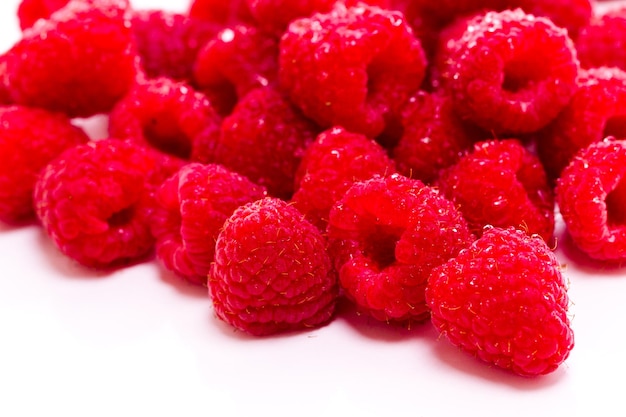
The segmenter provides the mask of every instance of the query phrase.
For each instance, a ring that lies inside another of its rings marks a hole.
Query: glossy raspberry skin
[[[608,138],[580,150],[563,172],[557,183],[556,194],[559,208],[568,232],[576,246],[591,258],[608,261],[622,261],[626,259],[626,218],[624,209],[626,202],[626,183],[623,179],[626,175],[626,141]]]
[[[217,316],[237,329],[259,336],[286,331],[308,329],[324,324],[332,318],[337,296],[336,278],[326,251],[326,241],[316,227],[307,222],[297,210],[282,200],[268,197],[240,207],[226,222],[216,241],[215,261],[212,265],[208,283],[210,296]]]
[[[22,0],[18,6],[17,15],[21,29],[24,30],[33,26],[36,21],[40,19],[48,19],[51,14],[65,6],[70,0]]]
[[[234,25],[242,23],[252,23],[253,19],[247,5],[246,0],[231,0],[227,1],[221,0],[193,0],[190,4],[188,15],[193,18],[197,18],[226,26]]]
[[[87,142],[89,138],[80,128],[74,127],[64,115],[51,113],[44,110],[17,106],[0,107],[0,222],[13,223],[34,219],[35,215],[32,194],[40,171],[52,160],[66,149],[78,144]]]
[[[88,1],[72,0],[63,8],[54,13],[51,18],[23,32],[23,37],[6,54],[6,81],[12,98],[16,104],[45,108],[51,111],[62,112],[71,117],[87,117],[100,113],[106,113],[128,91],[136,76],[136,55],[133,49],[131,28],[128,24],[128,2],[120,0],[94,0]]]
[[[278,91],[272,88],[254,89],[241,99],[230,116],[224,119],[219,140],[203,162],[216,162],[247,177],[254,182],[266,187],[270,195],[288,200],[294,192],[294,178],[305,150],[315,139],[317,132],[316,126],[308,120]]]
[[[390,321],[407,323],[423,321],[430,316],[423,297],[428,275],[432,268],[445,262],[474,240],[462,216],[449,201],[440,196],[437,191],[418,181],[395,174],[388,177],[377,177],[353,184],[341,199],[331,208],[327,231],[330,243],[330,252],[339,275],[340,284],[346,295],[364,312],[381,321]]]
[[[296,174],[296,191],[292,198],[292,202],[306,217],[309,221],[318,226],[321,230],[325,230],[330,209],[345,193],[354,182],[366,180],[376,175],[384,176],[390,175],[396,171],[394,163],[387,155],[385,150],[377,142],[362,135],[349,132],[342,128],[338,127],[320,133],[312,144],[308,146]]]
[[[105,139],[73,147],[64,152],[44,169],[35,187],[34,199],[37,215],[47,234],[62,253],[87,267],[100,268],[116,267],[135,261],[150,252],[154,243],[149,226],[150,209],[146,199],[155,186],[150,182],[157,167],[155,159],[143,147],[114,139]]]
[[[579,149],[583,148],[608,136],[614,136],[620,139],[626,138],[626,72],[617,68],[600,67],[581,71],[578,90],[567,105],[553,121],[536,135],[537,151],[550,177],[556,179],[574,156]]]
[[[567,312],[569,305],[566,284],[556,257],[542,240],[515,229],[489,228],[480,238],[454,258],[432,271],[426,290],[426,299],[431,311],[431,321],[440,333],[456,346],[486,362],[524,376],[535,376],[553,372],[568,356],[574,345],[574,337]]]
[[[551,242],[554,229],[554,197],[545,172],[538,158],[527,150],[519,141],[511,139],[485,141],[477,143],[471,152],[463,156],[459,162],[442,172],[436,183],[444,195],[456,204],[467,220],[472,231],[479,235],[485,225],[504,227],[512,226],[524,230],[530,234],[538,234],[547,242]]]
[[[456,110],[462,118],[473,122],[483,128],[496,134],[518,134],[534,132],[549,123],[568,102],[576,90],[579,65],[573,43],[565,30],[557,27],[549,20],[532,16],[517,9],[489,13],[475,19],[459,41],[455,51],[449,58],[454,63],[448,75],[447,83],[453,95]]]
[[[348,130],[374,138],[384,132],[399,114],[400,109],[406,99],[419,88],[425,73],[426,59],[419,40],[414,36],[401,13],[366,5],[350,8],[338,4],[331,12],[293,21],[281,39],[279,61],[279,81],[290,97],[306,115],[316,121],[323,129],[341,125]]]
[[[622,6],[599,14],[593,17],[587,26],[582,28],[576,42],[576,47],[581,66],[585,68],[591,68],[604,66],[611,67],[616,67],[626,70],[626,51],[624,47],[624,39],[626,36],[626,7]]]
[[[156,240],[156,255],[164,266],[189,282],[200,285],[206,285],[207,277],[214,255],[217,236],[227,218],[241,205],[266,197],[266,190],[243,177],[226,169],[219,165],[191,163],[181,168],[177,173],[163,183],[155,193],[155,206],[150,220],[152,233]]]

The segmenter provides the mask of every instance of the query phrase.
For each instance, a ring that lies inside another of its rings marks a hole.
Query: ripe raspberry
[[[232,28],[225,29],[199,51],[193,70],[194,85],[210,97],[212,103],[216,102],[221,114],[225,115],[231,112],[238,99],[254,88],[263,87],[275,84],[278,70],[278,41],[267,34],[251,26],[239,25]]]
[[[432,268],[445,262],[471,243],[473,239],[462,216],[449,201],[440,196],[437,191],[418,181],[395,174],[385,178],[377,177],[354,184],[330,211],[327,233],[331,243],[331,255],[339,274],[340,283],[346,294],[361,309],[380,321],[397,321],[401,322],[422,321],[429,315],[424,298],[424,291],[429,273]]]
[[[247,0],[250,11],[258,26],[267,32],[271,33],[280,37],[287,28],[290,22],[298,18],[306,17],[310,16],[314,13],[328,13],[331,9],[337,0]]]
[[[513,11],[491,12],[475,20],[459,41],[454,54],[448,58],[454,63],[447,82],[452,92],[456,111],[465,119],[472,121],[481,127],[499,134],[517,134],[533,132],[549,123],[567,103],[577,88],[576,81],[579,67],[574,47],[566,31],[557,27],[549,19],[533,17],[518,9]]]
[[[103,268],[125,264],[145,255],[152,249],[154,242],[149,229],[149,218],[150,212],[147,197],[154,186],[150,180],[157,166],[154,158],[143,148],[134,144],[114,139],[105,139],[69,148],[44,169],[36,185],[34,197],[37,214],[45,230],[62,253],[88,267]]]
[[[220,28],[215,24],[198,19],[194,19],[182,14],[157,10],[134,11],[131,22],[134,37],[143,68],[149,78],[164,76],[178,80],[189,81],[192,77],[192,70],[198,51],[219,32]]]
[[[13,100],[12,100],[10,92],[9,87],[5,82],[6,66],[4,62],[5,58],[3,54],[0,54],[0,106],[3,106],[13,104]]]
[[[21,29],[24,30],[33,26],[38,19],[48,19],[53,13],[66,5],[71,0],[22,0],[18,6],[17,15]]]
[[[401,107],[407,98],[418,89],[424,77],[426,60],[419,41],[413,34],[401,13],[365,5],[349,8],[338,4],[331,12],[293,21],[281,39],[279,61],[279,80],[293,101],[310,117],[324,128],[342,126],[351,131],[364,134],[371,138],[378,136],[398,118]]]
[[[69,120],[64,115],[50,113],[44,110],[17,106],[0,107],[0,221],[11,223],[34,219],[35,215],[32,197],[34,187],[40,171],[64,150],[77,144],[84,143],[89,140],[86,134],[80,129],[70,124]]]
[[[337,127],[323,132],[317,136],[316,140],[307,148],[296,174],[296,191],[292,198],[294,205],[303,213],[310,222],[318,226],[321,230],[325,230],[330,209],[345,193],[354,182],[367,180],[377,174],[383,176],[393,174],[396,170],[394,164],[387,155],[385,150],[376,142],[362,135],[349,132],[342,128]]]
[[[288,200],[294,191],[294,178],[304,151],[316,137],[316,127],[301,115],[281,93],[271,88],[254,89],[241,99],[230,116],[224,119],[219,140],[203,162],[215,162],[243,175],[256,183],[267,187],[270,195]]]
[[[538,158],[523,147],[519,141],[511,139],[483,141],[476,144],[471,152],[463,156],[459,162],[442,172],[436,183],[446,197],[456,203],[459,209],[467,220],[472,231],[479,235],[485,225],[504,227],[512,226],[524,230],[530,234],[539,234],[546,242],[550,242],[554,231],[554,198],[544,170]]]
[[[252,23],[253,19],[248,8],[246,0],[231,0],[227,1],[221,0],[192,0],[188,13],[190,17],[204,20],[223,25],[230,25],[244,23]]]
[[[431,183],[437,178],[440,170],[456,163],[464,151],[470,148],[475,141],[489,137],[487,133],[464,122],[458,118],[452,107],[450,97],[440,93],[431,94],[421,91],[410,98],[403,110],[402,117],[403,133],[397,145],[393,150],[393,157],[398,167],[399,172],[409,177]]]
[[[227,218],[241,205],[266,197],[265,190],[239,175],[227,170],[220,165],[208,164],[190,163],[162,184],[155,194],[155,203],[154,212],[151,218],[151,229],[156,241],[156,255],[165,267],[192,283],[205,285],[214,254],[217,236]]]
[[[590,23],[593,13],[593,4],[592,0],[520,0],[520,7],[528,13],[536,16],[547,17],[558,26],[567,29],[569,37],[573,40],[577,38],[582,28],[586,26]]]
[[[579,149],[583,148],[608,136],[614,136],[621,139],[626,138],[626,72],[616,68],[601,67],[582,71],[579,77],[579,88],[563,111],[544,129],[536,134],[537,151],[550,177],[556,179],[574,156]]]
[[[524,376],[535,376],[552,372],[567,358],[574,345],[574,338],[567,313],[569,302],[565,283],[558,261],[543,240],[529,236],[518,230],[510,229],[488,228],[479,239],[453,259],[433,270],[428,280],[426,298],[434,326],[455,345],[484,361]]]
[[[617,67],[626,70],[626,50],[624,47],[624,39],[626,36],[626,7],[622,7],[610,10],[598,14],[592,18],[588,25],[582,28],[576,42],[576,46],[578,57],[583,68],[591,68],[604,66],[611,67]]]
[[[299,212],[282,200],[268,197],[245,205],[236,210],[226,222],[216,241],[215,261],[211,267],[208,284],[215,311],[218,317],[236,328],[255,335],[266,335],[284,331],[304,329],[318,326],[330,320],[333,314],[337,296],[336,278],[326,251],[326,243],[319,230],[305,220]]]
[[[563,172],[557,183],[556,193],[558,205],[569,234],[576,245],[591,258],[602,260],[619,261],[626,260],[626,217],[624,208],[626,203],[626,183],[623,179],[626,174],[626,140],[608,140],[596,142],[580,150]]]
[[[214,111],[208,99],[185,83],[175,81],[165,77],[139,82],[116,105],[110,114],[109,129],[111,136],[122,139],[128,138],[136,143],[156,149],[163,154],[186,160],[195,159],[195,155],[205,151],[201,148],[211,141],[217,140],[221,120]],[[195,138],[203,132],[203,140],[196,142]]]
[[[16,104],[38,107],[65,113],[71,117],[86,117],[109,111],[118,99],[124,95],[136,77],[136,55],[133,50],[131,29],[128,23],[128,2],[123,0],[72,0],[63,8],[54,13],[51,18],[23,32],[23,38],[6,53],[6,84]]]

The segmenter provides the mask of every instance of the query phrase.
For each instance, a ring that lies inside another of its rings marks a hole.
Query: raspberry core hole
[[[190,140],[185,133],[181,130],[179,125],[173,117],[164,112],[164,113],[152,116],[145,125],[143,133],[148,142],[157,149],[163,152],[186,160],[190,158],[192,148]]]
[[[538,67],[538,63],[536,59],[516,59],[506,64],[504,70],[502,86],[502,89],[511,93],[517,93],[531,88],[539,81],[545,77],[547,71],[540,65]]]
[[[396,260],[395,253],[396,244],[400,238],[401,232],[390,227],[384,227],[378,226],[375,230],[369,237],[365,250],[365,256],[375,262],[380,269],[382,269],[393,264]]]
[[[108,225],[114,228],[123,226],[131,222],[134,215],[134,207],[130,206],[112,214],[107,220]]]
[[[603,138],[611,136],[620,139],[626,138],[626,115],[617,115],[608,119],[605,124],[603,132]]]
[[[607,215],[607,219],[609,226],[621,226],[626,225],[626,180],[622,179],[618,184],[616,188],[609,193],[606,198]]]

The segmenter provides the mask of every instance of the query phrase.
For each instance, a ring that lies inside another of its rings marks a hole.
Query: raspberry
[[[563,171],[557,183],[556,192],[558,205],[568,232],[576,246],[591,258],[610,261],[626,261],[626,217],[624,209],[626,202],[626,183],[623,179],[626,174],[626,140],[608,140],[593,143],[580,151]]]
[[[272,85],[276,83],[278,68],[278,41],[266,34],[251,26],[239,25],[232,28],[228,28],[219,33],[215,39],[207,43],[199,52],[193,70],[193,77],[195,85],[211,98],[212,103],[216,102],[221,114],[229,114],[239,98],[243,97],[246,93],[255,88]]]
[[[458,256],[433,270],[428,280],[426,299],[431,311],[432,324],[455,345],[486,362],[525,376],[535,376],[552,372],[567,358],[574,345],[574,338],[567,313],[569,301],[566,286],[558,261],[543,240],[529,236],[519,230],[494,228],[489,229],[467,249],[462,251]]]
[[[459,41],[454,54],[449,58],[453,63],[447,82],[452,92],[456,111],[465,119],[472,121],[481,127],[499,134],[517,134],[533,132],[549,123],[567,103],[577,88],[576,81],[579,67],[574,47],[566,31],[557,27],[549,19],[533,17],[518,9],[513,11],[491,12],[474,20]]]
[[[214,111],[208,99],[185,83],[174,81],[164,76],[136,84],[114,107],[109,117],[109,130],[112,137],[130,140],[157,150],[162,154],[185,160],[195,159],[195,155],[204,152],[202,147],[212,140],[217,140],[221,120]],[[195,138],[203,133],[202,142],[196,142]]]
[[[287,203],[278,199],[269,197],[245,205],[236,210],[226,222],[216,241],[215,261],[211,267],[208,284],[215,311],[220,319],[238,329],[259,336],[285,331],[305,329],[321,325],[332,318],[337,296],[336,278],[326,251],[326,243],[318,229],[303,219],[301,214]]]
[[[403,133],[397,145],[393,150],[393,157],[401,173],[412,178],[421,180],[427,183],[432,183],[437,177],[440,170],[456,163],[463,152],[468,149],[479,139],[484,139],[490,135],[464,122],[458,118],[452,107],[452,103],[449,97],[441,93],[431,94],[421,91],[410,98],[402,112]]]
[[[0,54],[0,106],[6,106],[4,105],[14,104],[10,93],[9,86],[5,84],[6,72],[6,66],[4,62],[5,58],[3,54]]]
[[[530,234],[539,234],[546,242],[550,242],[554,231],[554,198],[544,170],[538,158],[523,147],[519,141],[511,139],[483,141],[476,144],[471,152],[463,156],[458,163],[443,171],[436,183],[446,197],[455,202],[467,220],[472,231],[479,235],[485,225],[504,227],[512,226],[526,231]]]
[[[119,98],[125,94],[136,77],[136,55],[133,51],[131,29],[127,19],[128,2],[121,0],[72,0],[63,8],[54,13],[51,18],[23,32],[23,38],[6,53],[6,83],[16,104],[38,107],[65,113],[71,117],[85,117],[108,112]]]
[[[147,199],[154,186],[150,180],[157,166],[155,160],[145,149],[135,144],[113,139],[104,139],[68,149],[45,168],[35,187],[34,199],[37,214],[46,232],[62,253],[88,267],[105,268],[122,265],[144,256],[152,249],[154,242],[149,229],[149,205]]]
[[[64,150],[77,144],[87,142],[88,138],[82,130],[70,124],[69,120],[63,115],[50,113],[45,110],[16,106],[0,107],[0,221],[11,223],[34,219],[35,215],[32,195],[39,173],[47,164]]]
[[[307,17],[317,12],[328,13],[331,9],[337,0],[247,0],[248,5],[251,13],[260,28],[270,33],[280,36],[287,28],[290,22],[298,18]]]
[[[266,191],[245,178],[218,165],[193,163],[183,167],[174,175],[163,183],[156,193],[154,213],[151,218],[151,229],[156,241],[156,257],[169,269],[190,282],[197,284],[206,284],[207,277],[214,254],[217,236],[227,218],[241,205],[266,197]]]
[[[316,127],[301,115],[281,93],[271,88],[254,89],[241,99],[230,116],[224,119],[219,140],[203,162],[215,162],[243,175],[256,183],[267,187],[270,195],[288,200],[294,191],[294,178],[304,151],[316,137]]]
[[[355,183],[330,211],[327,233],[331,243],[331,254],[339,275],[340,283],[346,294],[360,309],[381,321],[416,322],[426,319],[429,314],[425,304],[424,291],[430,270],[456,255],[463,248],[469,245],[473,239],[462,216],[449,201],[440,196],[437,191],[418,181],[395,174],[388,177],[375,177],[367,181]]]
[[[550,177],[556,179],[578,150],[609,136],[614,136],[622,139],[626,137],[626,72],[619,69],[603,67],[581,71],[578,90],[567,105],[554,121],[536,135],[537,151]]]
[[[553,21],[556,25],[567,29],[569,37],[573,39],[577,38],[580,31],[590,23],[593,13],[593,5],[591,0],[520,0],[520,7],[528,13],[537,16],[546,17]]]
[[[247,5],[246,0],[231,0],[227,1],[221,0],[192,0],[188,13],[189,17],[206,20],[215,23],[223,25],[229,25],[243,23],[251,23],[253,20]]]
[[[147,76],[152,78],[164,76],[178,80],[190,81],[192,77],[192,70],[198,51],[203,46],[218,33],[219,29],[217,25],[198,19],[193,19],[181,14],[157,10],[142,10],[133,12],[131,23],[134,37],[143,68]]]
[[[591,20],[588,25],[582,28],[576,42],[576,47],[581,66],[585,68],[589,68],[605,66],[610,67],[617,67],[626,70],[626,54],[623,40],[626,36],[626,7],[622,7],[606,11],[595,16]]]
[[[384,132],[399,116],[400,109],[407,98],[419,88],[425,73],[426,59],[419,41],[413,34],[401,13],[365,5],[349,8],[338,4],[331,12],[293,21],[281,39],[279,59],[279,80],[297,106],[309,117],[325,128],[341,126],[351,131],[373,138]]]
[[[38,19],[47,19],[56,11],[64,7],[71,0],[22,0],[18,6],[17,15],[19,20],[20,28],[24,30],[33,26]]]
[[[318,135],[315,141],[307,149],[296,174],[296,191],[292,199],[295,207],[305,214],[306,218],[321,229],[325,231],[330,209],[345,193],[352,184],[358,181],[366,180],[376,175],[389,175],[395,172],[395,167],[383,148],[373,140],[369,139],[362,135],[349,132],[342,128],[333,128]]]

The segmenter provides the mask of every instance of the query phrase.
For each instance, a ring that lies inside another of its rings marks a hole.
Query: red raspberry
[[[528,236],[520,230],[510,229],[488,228],[479,239],[453,259],[433,270],[428,280],[426,299],[431,312],[432,324],[455,345],[484,361],[524,376],[535,376],[552,372],[567,358],[574,345],[574,338],[567,312],[569,305],[566,286],[558,261],[542,239]]]
[[[557,25],[568,30],[569,38],[576,39],[581,29],[589,24],[593,14],[593,0],[520,0],[520,7],[528,13],[537,16],[547,17]]]
[[[243,97],[246,93],[255,88],[268,86],[276,83],[278,68],[278,41],[266,34],[251,26],[240,25],[225,29],[217,35],[215,39],[207,43],[199,52],[194,67],[193,74],[194,84],[210,98],[212,102],[216,102],[221,114],[229,114],[239,98]]]
[[[345,193],[353,183],[369,179],[377,174],[383,176],[393,174],[396,170],[394,164],[387,155],[385,150],[376,142],[362,135],[349,132],[342,128],[337,127],[321,133],[307,149],[298,169],[296,180],[296,191],[292,199],[295,207],[305,214],[306,218],[321,229],[325,231],[330,209]]]
[[[64,113],[71,117],[85,117],[109,111],[118,99],[126,93],[136,76],[136,55],[133,51],[131,29],[127,19],[127,2],[123,0],[72,0],[68,5],[55,13],[50,18],[23,33],[23,38],[6,53],[6,83],[15,103],[29,106],[40,107]]]
[[[39,173],[47,164],[64,150],[75,145],[89,140],[86,134],[80,129],[72,125],[64,115],[50,113],[44,110],[17,106],[0,107],[0,221],[11,223],[29,220],[35,217],[32,195]]]
[[[582,28],[576,42],[576,47],[582,68],[589,68],[605,66],[610,67],[617,67],[626,70],[626,50],[624,47],[624,39],[626,36],[626,6],[621,7],[608,10],[593,17],[587,26]]]
[[[24,30],[33,26],[38,19],[47,19],[56,11],[67,5],[70,0],[22,0],[18,6],[17,15],[19,20],[20,28]]]
[[[471,120],[483,128],[499,134],[517,134],[533,132],[549,123],[567,103],[577,88],[576,81],[579,67],[574,47],[566,31],[557,27],[547,19],[534,17],[518,9],[513,11],[491,12],[480,18],[475,19],[459,41],[454,54],[448,58],[454,63],[447,81],[453,93],[455,108],[463,119]]]
[[[243,23],[251,23],[253,19],[248,8],[246,0],[231,0],[227,1],[221,0],[193,0],[190,5],[188,15],[193,18],[203,19],[211,22],[223,25],[229,25]]]
[[[626,202],[626,183],[623,179],[626,174],[626,140],[605,140],[596,142],[581,150],[564,170],[557,183],[556,193],[558,205],[568,232],[576,246],[590,257],[599,260],[621,261],[626,260],[626,213],[624,209]]]
[[[555,120],[537,134],[537,151],[550,177],[556,179],[578,150],[609,136],[615,136],[621,139],[626,138],[626,72],[619,69],[603,67],[581,71],[578,90],[568,104]]]
[[[432,94],[421,91],[410,98],[402,112],[402,119],[403,133],[397,145],[393,150],[393,157],[400,172],[406,176],[429,183],[433,182],[437,177],[440,170],[456,163],[464,151],[470,148],[477,140],[489,137],[487,133],[460,120],[454,111],[449,96],[440,93]]]
[[[164,182],[156,192],[155,206],[151,221],[151,229],[156,241],[156,257],[169,269],[190,282],[197,284],[206,284],[207,276],[214,258],[215,244],[218,234],[227,218],[241,205],[266,197],[265,190],[239,175],[229,171],[219,165],[192,163],[181,168],[180,171]]]
[[[293,21],[281,39],[279,61],[279,80],[293,101],[310,117],[325,128],[342,126],[351,131],[373,138],[382,133],[399,115],[401,107],[409,96],[419,88],[425,74],[426,60],[419,41],[413,34],[401,13],[365,5],[349,8],[339,4],[331,12]]]
[[[219,140],[203,162],[216,162],[247,177],[254,182],[267,187],[270,195],[288,200],[294,191],[294,178],[304,151],[316,137],[316,127],[299,113],[283,95],[271,87],[253,90],[241,99],[230,116],[224,119]]]
[[[361,309],[379,320],[407,322],[425,320],[429,314],[425,304],[424,291],[429,273],[432,268],[445,262],[471,243],[473,239],[462,216],[449,201],[440,196],[437,191],[418,181],[395,174],[385,178],[377,177],[353,185],[331,210],[327,232],[331,243],[331,254],[339,274],[340,283],[346,294]]]
[[[8,105],[13,103],[10,92],[9,86],[5,82],[6,66],[4,62],[5,58],[3,54],[0,54],[0,106]]]
[[[178,80],[190,81],[192,77],[192,70],[198,51],[219,32],[219,26],[199,19],[194,19],[182,14],[157,10],[143,10],[133,12],[131,23],[134,37],[143,68],[147,76],[152,78],[164,76]]]
[[[125,264],[146,255],[152,248],[154,242],[149,229],[149,206],[146,198],[154,186],[150,180],[157,167],[155,160],[143,147],[114,139],[105,139],[69,148],[44,169],[36,185],[34,197],[37,214],[47,233],[62,253],[88,267],[103,268]]]
[[[221,121],[213,109],[208,99],[185,83],[175,81],[165,77],[161,77],[136,84],[114,107],[109,117],[109,130],[112,137],[130,140],[157,150],[164,154],[185,160],[194,159],[196,154],[202,154],[207,143],[217,140]],[[195,140],[203,132],[203,139]]]
[[[511,139],[485,141],[475,144],[473,151],[462,157],[460,161],[442,172],[436,183],[446,197],[455,202],[467,220],[472,231],[479,235],[485,225],[504,227],[512,226],[524,230],[530,234],[539,234],[546,242],[550,242],[554,231],[554,198],[544,170],[538,158],[523,147],[519,141]]]
[[[328,13],[331,9],[337,0],[247,0],[248,5],[251,13],[260,28],[270,33],[281,36],[291,22],[298,18],[311,16],[314,13],[319,12]]]
[[[236,328],[255,335],[266,335],[278,332],[316,327],[330,320],[333,314],[337,296],[336,278],[326,251],[326,242],[318,229],[306,221],[297,210],[284,201],[269,197],[245,205],[236,210],[226,222],[216,241],[215,260],[211,267],[208,284],[215,311],[218,317]]]

